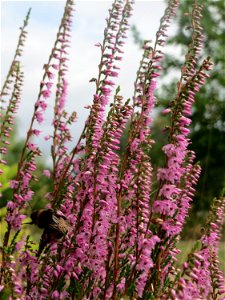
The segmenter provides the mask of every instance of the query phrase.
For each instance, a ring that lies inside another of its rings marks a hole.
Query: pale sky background
[[[32,9],[28,27],[28,34],[22,59],[23,68],[25,75],[24,85],[21,104],[18,114],[19,124],[18,133],[19,137],[24,137],[32,116],[34,104],[36,100],[39,88],[39,84],[43,74],[43,66],[47,61],[54,42],[65,4],[65,1],[1,1],[1,84],[4,80],[13,57],[19,33],[19,29],[28,10],[31,6]],[[112,1],[90,1],[82,0],[76,1],[76,9],[73,20],[72,41],[70,51],[69,74],[68,72],[69,90],[66,108],[68,112],[77,111],[78,115],[78,121],[73,128],[74,142],[77,140],[83,128],[88,112],[84,106],[92,103],[92,96],[94,92],[94,83],[89,83],[90,79],[97,76],[98,66],[100,58],[100,50],[93,45],[102,41],[105,24],[105,19],[108,15],[108,10],[111,6]],[[165,7],[165,2],[160,0],[150,1],[136,1],[130,23],[136,25],[141,34],[144,39],[148,39],[155,40],[155,33],[159,26],[160,19],[163,14]],[[133,84],[141,56],[141,52],[134,43],[130,32],[129,37],[126,42],[124,58],[121,64],[121,72],[117,82],[121,87],[122,95],[126,98],[132,97],[133,89]],[[45,158],[49,159],[48,146],[42,137],[47,134],[51,134],[51,125],[53,101],[50,101],[51,104],[45,115],[45,120],[39,129],[44,131],[43,136],[37,141],[45,153]],[[174,25],[170,28],[169,33],[174,32]]]

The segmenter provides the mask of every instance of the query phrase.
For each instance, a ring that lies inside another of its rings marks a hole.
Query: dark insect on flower
[[[41,256],[40,255],[45,247],[45,246],[62,238],[67,232],[69,228],[69,225],[65,217],[56,213],[54,213],[52,209],[39,209],[41,210],[34,211],[31,215],[32,222],[28,223],[29,224],[33,224],[37,225],[40,229],[44,229],[43,233],[40,240],[38,254],[37,252],[37,256]]]

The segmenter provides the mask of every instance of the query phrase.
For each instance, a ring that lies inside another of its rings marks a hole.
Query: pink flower
[[[117,289],[122,292],[123,292],[124,288],[125,288],[125,284],[126,280],[124,277],[122,277],[120,282],[117,286]]]
[[[28,143],[27,148],[32,151],[35,151],[37,149],[37,145],[33,143]]]
[[[6,165],[7,163],[7,161],[0,159],[0,164]]]
[[[29,190],[25,196],[24,194],[24,201],[30,201],[32,199],[34,192],[30,190]]]
[[[9,210],[13,210],[16,206],[16,205],[17,204],[12,201],[8,201],[6,206]]]
[[[178,194],[182,191],[179,189],[175,187],[177,186],[170,184],[166,184],[160,189],[159,196],[163,196],[162,195],[167,198],[169,198],[173,196],[174,194]]]
[[[49,78],[50,79],[54,79],[55,76],[52,72],[48,71],[47,70],[47,75]]]
[[[139,297],[142,298],[142,295],[146,284],[147,278],[147,276],[145,272],[143,272],[135,281],[135,283],[137,291]]]
[[[42,100],[38,100],[37,102],[37,106],[42,108],[43,111],[45,111],[47,107],[47,106],[46,102]]]
[[[41,124],[43,122],[44,118],[43,117],[43,113],[39,111],[38,110],[35,114],[35,116],[39,124]]]
[[[119,73],[114,71],[111,71],[111,72],[110,76],[113,77],[118,77]]]
[[[114,86],[115,84],[113,81],[109,80],[104,80],[104,83],[107,85]]]
[[[24,176],[22,178],[22,186],[26,188],[28,187],[30,181],[32,176],[28,173],[24,174]]]
[[[18,211],[19,210],[12,210],[14,211],[10,214],[7,214],[6,219],[6,220],[11,226],[13,230],[17,230],[21,229],[21,224],[23,219],[27,217],[24,215],[20,215]]]
[[[166,235],[167,237],[170,236],[174,236],[180,233],[182,227],[180,226],[182,225],[172,219],[169,219],[167,220],[162,224],[162,228],[166,231]]]
[[[52,68],[56,70],[59,70],[59,65],[55,64],[52,64]]]
[[[45,141],[48,141],[51,137],[52,136],[48,135],[44,137]]]
[[[163,145],[162,149],[167,156],[169,157],[176,154],[176,149],[174,145],[172,144],[168,144],[164,146]]]
[[[170,200],[155,200],[153,204],[153,208],[154,212],[169,216],[173,216],[177,208],[177,207],[176,203],[175,203]]]
[[[93,292],[92,291],[94,299],[97,299],[99,294],[100,294],[101,290],[99,287],[94,287]]]
[[[184,126],[185,125],[190,125],[191,121],[192,120],[186,117],[182,116],[179,120],[180,125]]]
[[[42,94],[45,99],[50,97],[51,93],[52,92],[48,89],[47,90],[43,90],[42,93]]]
[[[52,294],[52,298],[54,299],[58,299],[59,297],[59,293],[56,289]]]
[[[43,173],[46,177],[50,178],[51,174],[49,170],[44,170]]]
[[[33,129],[32,133],[37,136],[39,136],[41,132],[40,130],[34,129]]]
[[[19,182],[15,180],[11,180],[10,183],[10,187],[13,188],[13,189],[18,187]]]
[[[166,115],[170,113],[171,111],[171,109],[167,108],[168,109],[164,109],[162,112],[163,115]]]
[[[50,90],[53,85],[53,83],[51,82],[47,82],[46,85],[48,90]]]
[[[140,260],[138,264],[136,269],[140,271],[144,271],[146,272],[151,268],[153,267],[153,262],[151,258],[145,255],[140,254],[142,255],[140,255]]]

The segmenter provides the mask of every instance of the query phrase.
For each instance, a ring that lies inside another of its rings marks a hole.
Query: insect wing
[[[63,234],[64,234],[68,231],[69,227],[68,222],[67,224],[66,220],[61,217],[58,217],[53,215],[53,222],[50,226],[51,228],[56,230]]]

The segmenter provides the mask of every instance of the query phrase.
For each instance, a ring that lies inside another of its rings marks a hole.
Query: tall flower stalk
[[[41,82],[37,101],[35,102],[34,111],[23,148],[19,159],[16,177],[11,183],[11,187],[13,190],[13,198],[7,204],[7,214],[5,219],[7,223],[7,230],[4,236],[3,247],[3,260],[1,268],[1,281],[8,267],[7,266],[7,260],[10,266],[10,260],[9,256],[14,248],[13,244],[17,235],[21,228],[22,221],[25,217],[25,215],[21,213],[21,209],[25,208],[27,204],[32,198],[34,193],[31,189],[30,184],[34,177],[33,173],[36,169],[36,157],[42,155],[37,145],[31,142],[32,137],[40,134],[40,130],[34,127],[35,120],[39,123],[43,123],[43,114],[47,107],[47,103],[46,100],[50,97],[55,67],[54,63],[52,62],[56,55],[57,45],[60,49],[61,44],[62,44],[59,37],[60,35],[61,28],[69,28],[71,22],[70,15],[72,8],[73,2],[68,0],[65,7],[65,11],[59,28],[59,32],[54,47],[47,63],[44,67],[45,71]],[[21,46],[25,37],[24,27],[22,29],[17,49],[16,56],[21,54]],[[9,246],[9,241],[11,230],[16,231]],[[26,27],[29,16],[30,10],[23,25]]]
[[[23,52],[23,48],[25,44],[27,33],[26,29],[29,19],[31,10],[30,8],[24,20],[22,28],[20,26],[20,33],[15,53],[12,62],[5,80],[2,86],[0,94],[0,110],[1,108],[0,116],[1,120],[0,129],[0,157],[2,165],[7,163],[4,159],[4,157],[7,153],[7,149],[10,142],[10,133],[13,129],[14,121],[19,105],[19,103],[21,96],[21,91],[23,84],[23,72],[21,66],[21,57]],[[1,169],[1,175],[3,172]]]
[[[221,232],[224,221],[224,216],[225,200],[223,196],[213,201],[208,219],[208,223],[202,236],[199,242],[201,246],[199,250],[195,248],[192,253],[189,254],[188,259],[183,265],[182,271],[178,274],[178,278],[170,292],[170,299],[184,299],[184,297],[204,299],[208,298],[213,299],[224,299],[225,291],[225,287],[224,276],[222,272],[219,268],[218,254],[219,248],[219,242],[221,238]]]
[[[170,107],[163,112],[166,114],[170,113],[171,120],[171,124],[168,130],[168,135],[169,143],[162,148],[166,158],[166,167],[158,169],[158,189],[154,198],[152,207],[153,219],[156,218],[160,219],[156,233],[161,240],[153,252],[153,257],[157,254],[155,263],[157,267],[154,271],[150,273],[147,283],[153,282],[153,287],[149,291],[149,295],[154,294],[160,297],[164,292],[165,283],[170,280],[167,276],[170,272],[174,272],[172,263],[178,252],[176,248],[176,241],[183,227],[188,207],[193,195],[194,185],[199,175],[199,170],[192,166],[193,160],[193,155],[188,150],[189,141],[187,137],[189,133],[189,129],[187,128],[191,121],[189,117],[191,114],[191,108],[194,101],[194,95],[198,92],[201,85],[205,83],[205,80],[208,76],[207,71],[211,69],[212,64],[209,58],[204,61],[199,69],[196,69],[196,63],[202,44],[202,38],[201,27],[199,19],[202,7],[194,1],[192,13],[192,29],[193,27],[192,41],[190,45],[184,66],[182,67],[180,80],[177,85],[177,94],[174,100],[170,102]],[[192,168],[195,175],[194,179],[188,187],[187,177]],[[190,55],[192,60],[192,64],[189,63]]]

